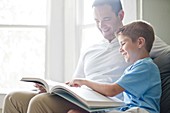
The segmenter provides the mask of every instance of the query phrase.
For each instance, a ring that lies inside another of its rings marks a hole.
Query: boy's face
[[[132,39],[126,36],[122,35],[118,35],[118,39],[120,46],[120,50],[119,48],[120,53],[124,56],[125,61],[128,62],[133,63],[138,60],[139,56],[138,57],[139,53],[139,50],[137,41],[133,42],[132,43]]]
[[[101,32],[104,37],[105,38],[110,41],[112,41],[115,37],[115,35],[114,34],[117,29],[122,26],[122,20],[118,17],[120,16],[116,16],[115,12],[113,11],[111,6],[109,5],[100,5],[102,6],[98,6],[94,7],[94,18],[96,22],[97,27]],[[121,15],[124,15],[120,13],[118,14],[122,16],[120,17],[124,17]]]

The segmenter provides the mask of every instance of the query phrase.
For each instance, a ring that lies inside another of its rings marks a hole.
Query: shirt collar
[[[118,40],[119,39],[115,38],[110,42],[106,39],[104,38],[103,40],[104,42],[112,44],[113,43],[118,42]]]

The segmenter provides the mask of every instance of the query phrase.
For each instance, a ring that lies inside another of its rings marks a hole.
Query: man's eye
[[[99,23],[99,21],[97,20],[94,21],[97,23]]]
[[[111,19],[111,17],[106,17],[108,18],[104,18],[104,21],[110,21]]]

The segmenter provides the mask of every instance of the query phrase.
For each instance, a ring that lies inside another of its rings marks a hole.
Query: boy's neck
[[[143,51],[138,54],[138,59],[137,57],[136,61],[133,62],[133,63],[137,61],[138,60],[150,57],[149,53],[147,51]]]

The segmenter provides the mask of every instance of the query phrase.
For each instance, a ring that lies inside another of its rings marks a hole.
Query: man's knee
[[[12,110],[14,113],[19,112],[23,112],[25,113],[27,109],[28,104],[31,98],[36,95],[35,93],[27,92],[12,92],[8,94],[7,94],[4,99],[3,106],[3,112],[6,113],[11,113]]]
[[[30,100],[29,104],[33,105],[34,104],[41,103],[46,100],[44,99],[47,99],[47,93],[41,93],[43,94],[39,94],[35,96]]]
[[[30,100],[28,109],[32,110],[32,109],[47,108],[45,107],[50,108],[51,108],[59,106],[61,103],[58,103],[58,99],[59,100],[57,97],[59,96],[54,96],[48,93],[43,93],[39,94],[35,96]]]
[[[24,99],[22,98],[26,97],[22,95],[25,93],[21,92],[12,92],[8,94],[7,94],[4,99],[4,104],[6,102],[10,102],[14,103],[19,101],[22,100]]]
[[[35,93],[27,92],[12,92],[8,94],[7,94],[4,99],[4,104],[10,104],[8,103],[12,104],[16,104],[20,103],[20,104],[24,105],[29,103],[30,99],[36,95]]]
[[[58,101],[59,100],[56,100],[60,98],[57,96],[52,95],[47,93],[41,93],[43,94],[39,94],[33,97],[30,102],[28,107],[28,111],[26,112],[31,113],[66,113],[66,111],[63,104]]]

